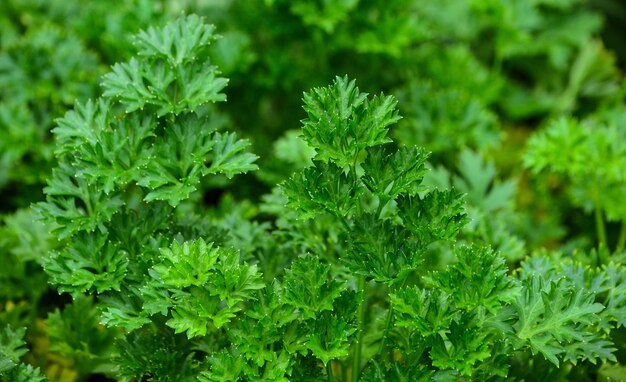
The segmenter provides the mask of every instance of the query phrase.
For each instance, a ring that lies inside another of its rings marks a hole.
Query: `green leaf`
[[[350,215],[355,208],[362,190],[360,184],[354,184],[348,175],[339,167],[331,163],[314,162],[316,166],[304,169],[301,173],[295,174],[281,185],[283,191],[289,200],[288,205],[299,212],[301,219],[310,219],[323,212],[327,212],[338,217],[344,217]]]
[[[204,23],[202,18],[196,15],[181,16],[175,21],[160,28],[151,27],[138,33],[135,38],[140,56],[155,57],[160,57],[172,60],[176,64],[181,64],[187,62],[195,61],[204,48],[212,43],[217,37],[214,33],[215,26]]]
[[[159,280],[168,287],[179,288],[188,287],[193,285],[200,286],[205,284],[212,276],[211,271],[216,263],[220,255],[219,248],[213,247],[213,243],[205,243],[203,239],[199,239],[191,242],[185,242],[181,245],[178,241],[174,241],[170,247],[161,249],[161,260],[159,264],[155,265],[153,269],[158,273]]]
[[[144,201],[164,200],[175,207],[197,189],[208,158],[213,147],[213,143],[211,139],[211,134],[221,122],[219,118],[211,119],[198,118],[193,115],[186,115],[178,118],[168,125],[163,137],[155,144],[153,154],[144,171],[138,171],[136,175],[137,184],[148,189]]]
[[[118,333],[116,329],[110,328],[103,328],[99,323],[100,313],[95,306],[92,298],[81,295],[70,304],[65,306],[62,312],[58,308],[48,316],[47,325],[50,342],[49,350],[72,360],[80,375],[86,375],[97,372],[100,367],[108,366],[110,353],[115,338]]]
[[[0,374],[9,370],[17,366],[21,357],[28,352],[26,347],[26,343],[23,339],[26,332],[26,328],[20,328],[13,330],[10,326],[6,326],[0,334]]]
[[[626,267],[622,265],[618,265],[614,263],[610,263],[598,272],[606,279],[601,290],[606,291],[607,295],[605,301],[606,309],[601,313],[602,321],[600,325],[606,330],[613,327],[617,328],[626,327]]]
[[[142,109],[147,104],[157,102],[157,96],[149,90],[142,73],[145,70],[137,59],[133,58],[127,63],[118,63],[113,66],[111,72],[106,74],[103,78],[104,80],[102,85],[104,88],[103,96],[106,97],[116,98],[125,105],[125,109],[127,113]]]
[[[302,138],[300,130],[289,130],[284,133],[285,134],[274,143],[274,155],[279,159],[294,165],[299,169],[307,167],[313,164],[312,159],[315,155],[315,152]]]
[[[228,337],[241,355],[261,368],[267,362],[275,361],[276,353],[275,349],[286,340],[284,336],[285,332],[293,328],[294,323],[300,316],[296,308],[283,303],[283,293],[280,285],[275,279],[268,287],[258,293],[258,300],[250,302],[243,318],[233,322],[228,331]]]
[[[124,189],[133,181],[139,178],[153,158],[155,120],[150,116],[141,116],[134,114],[123,120],[114,122],[98,135],[98,140],[94,145],[84,144],[77,148],[73,165],[76,169],[76,176],[85,178],[90,183],[97,184],[106,195],[117,189]]]
[[[311,351],[313,355],[321,360],[324,365],[334,359],[341,359],[345,357],[349,354],[350,346],[348,339],[350,335],[356,331],[356,326],[351,325],[342,317],[333,314],[329,314],[316,319],[314,324],[310,327],[311,334],[305,346]]]
[[[399,102],[399,107],[403,114],[403,118],[392,132],[399,143],[409,146],[414,145],[423,147],[432,152],[435,158],[443,158],[451,152],[457,152],[468,147],[482,150],[496,145],[501,135],[495,114],[484,104],[484,100],[476,93],[475,88],[465,89],[458,83],[448,87],[436,80],[430,82],[431,75],[427,75],[427,80],[418,79],[410,82],[396,91]],[[450,62],[446,65],[459,65],[459,58],[443,57]],[[453,4],[460,4],[456,0]],[[479,76],[473,75],[472,79]]]
[[[512,302],[520,292],[512,279],[509,275],[504,258],[490,249],[476,246],[467,247],[463,246],[455,250],[457,262],[444,271],[429,274],[433,288],[444,292],[451,296],[454,301],[456,307],[470,311],[476,308],[481,307],[494,314],[505,304]]]
[[[43,374],[39,368],[35,368],[32,366],[21,363],[4,374],[0,370],[0,376],[6,378],[6,381],[17,382],[44,382],[48,380]]]
[[[26,297],[29,301],[37,300],[48,288],[46,274],[40,266],[42,260],[56,245],[55,241],[50,233],[50,227],[43,222],[31,208],[15,210],[11,215],[7,215],[4,219],[0,218],[0,239],[0,262],[5,265],[0,268],[0,300],[19,301]]]
[[[99,141],[99,134],[105,131],[109,123],[108,112],[109,107],[105,100],[100,99],[96,102],[89,100],[84,104],[78,102],[74,105],[74,109],[69,111],[61,118],[57,120],[57,126],[52,130],[60,145],[69,148],[76,148],[82,144],[86,144],[94,145]]]
[[[253,299],[252,292],[265,287],[264,283],[261,280],[261,275],[256,265],[251,265],[241,262],[239,252],[233,249],[223,249],[220,254],[220,260],[216,267],[216,273],[214,278],[209,281],[211,293],[218,296],[230,306],[247,299]]]
[[[443,370],[452,370],[457,372],[462,375],[471,376],[477,372],[480,365],[492,356],[492,352],[496,350],[491,338],[487,338],[487,333],[484,332],[472,322],[471,316],[463,315],[460,320],[451,322],[449,330],[446,334],[445,339],[438,335],[434,336],[433,347],[430,355],[432,359],[433,365]]]
[[[427,244],[418,243],[403,226],[388,219],[381,219],[372,214],[367,213],[354,218],[350,233],[347,252],[341,259],[351,271],[358,273],[382,283],[402,283],[411,272],[415,270],[422,263],[425,249]]]
[[[542,353],[545,358],[557,366],[560,364],[559,357],[562,353],[566,352],[568,344],[598,339],[598,334],[594,329],[599,320],[598,313],[605,309],[602,305],[594,302],[594,296],[582,289],[575,289],[567,285],[565,278],[546,284],[540,276],[534,276],[522,281],[522,292],[513,304],[520,320],[515,324],[516,334],[522,345],[529,346],[533,353]],[[568,353],[568,358],[582,358],[590,354],[608,354],[604,349],[605,345],[602,341],[595,341],[595,346],[589,343],[589,347],[585,347],[582,352],[574,355]],[[615,360],[612,354],[608,360]]]
[[[62,239],[66,238],[80,231],[92,232],[97,229],[103,230],[104,223],[108,222],[124,203],[120,196],[116,194],[108,195],[82,178],[76,176],[74,170],[69,164],[62,162],[57,169],[53,170],[52,177],[49,181],[49,185],[43,190],[47,195],[46,202],[40,202],[34,207],[41,216],[56,224],[52,230]]]
[[[609,124],[590,120],[580,122],[572,119],[560,118],[550,123],[545,130],[539,132],[530,138],[523,164],[537,174],[544,171],[553,173],[565,178],[570,184],[567,191],[573,203],[589,212],[595,210],[603,212],[610,221],[617,221],[626,219],[626,209],[623,202],[623,196],[626,191],[626,177],[623,169],[626,165],[626,132],[617,122],[611,120]]]
[[[120,290],[120,286],[126,275],[129,262],[128,255],[125,251],[120,249],[119,245],[109,240],[107,235],[88,234],[83,232],[75,236],[70,245],[60,251],[55,251],[43,260],[43,265],[52,282],[58,285],[59,290],[77,295],[84,292],[96,292],[101,293],[108,290]]]
[[[152,328],[139,330],[125,336],[117,342],[116,351],[114,357],[114,362],[119,368],[119,375],[127,379],[153,379],[171,382],[177,381],[186,382],[196,381],[197,371],[197,364],[194,360],[195,351],[191,349],[190,343],[183,338],[174,335],[169,331]]]
[[[140,297],[141,293],[135,286],[123,288],[120,293],[114,293],[103,296],[100,300],[102,313],[101,316],[101,323],[109,327],[119,327],[124,328],[128,333],[136,330],[151,322],[145,313],[141,311],[141,301]]]
[[[446,240],[453,239],[465,224],[467,220],[463,200],[457,192],[453,190],[441,191],[435,190],[422,197],[400,196],[397,200],[399,217],[400,215],[406,228],[410,230],[423,243],[431,243],[440,240]]]
[[[461,152],[459,159],[459,170],[462,177],[454,177],[453,182],[456,189],[465,194],[467,202],[473,206],[477,207],[483,212],[488,214],[507,207],[513,202],[517,185],[515,180],[511,179],[500,182],[496,181],[496,169],[493,162],[485,162],[480,154],[467,150]]]
[[[366,159],[362,166],[365,173],[362,180],[366,187],[380,199],[382,203],[394,199],[401,194],[413,195],[422,190],[419,186],[423,177],[426,172],[424,165],[427,155],[424,150],[413,147],[409,148],[403,147],[391,155],[385,148],[377,147],[369,150]]]
[[[346,168],[363,160],[358,159],[363,149],[391,142],[387,135],[387,127],[400,119],[395,109],[396,101],[391,97],[377,96],[368,101],[366,93],[360,93],[354,81],[348,81],[347,77],[337,77],[332,86],[314,89],[310,92],[304,94],[304,108],[308,116],[303,122],[303,137],[312,148],[316,149],[316,159],[323,162],[333,161],[341,168]]]
[[[428,369],[427,365],[411,365],[405,362],[395,361],[388,364],[384,363],[380,363],[375,360],[371,360],[362,373],[361,380],[365,382],[392,381],[404,381],[427,382],[433,381],[433,377],[434,371]]]
[[[594,364],[598,364],[598,362],[608,364],[607,360],[615,363],[616,357],[613,353],[614,353],[618,350],[612,339],[604,339],[596,335],[584,335],[581,340],[574,342],[565,345],[565,351],[563,359],[565,362],[569,362],[573,364],[577,364],[579,360],[588,361]]]
[[[562,278],[574,288],[584,290],[595,295],[595,301],[601,303],[606,307],[599,315],[598,327],[607,333],[616,328],[626,326],[626,273],[623,265],[612,262],[599,268],[583,264],[574,259],[570,258],[559,252],[552,252],[542,251],[527,259],[521,264],[521,274],[522,280],[539,274],[545,281],[557,281]]]
[[[283,288],[275,278],[263,291],[259,296],[258,300],[251,303],[250,307],[246,311],[246,316],[250,318],[266,325],[266,333],[271,332],[283,327],[296,319],[298,316],[296,309],[283,303]]]
[[[186,333],[188,338],[206,335],[211,328],[211,324],[218,328],[229,322],[235,315],[236,310],[226,307],[222,309],[218,309],[219,299],[212,297],[208,291],[198,288],[194,288],[189,292],[182,292],[174,293],[172,297],[173,307],[171,310],[171,318],[167,321],[167,325],[174,329],[175,333]]]
[[[349,13],[357,7],[359,0],[336,0],[338,1],[319,3],[312,3],[305,1],[295,1],[291,3],[290,8],[291,12],[301,17],[303,21],[306,25],[310,25],[318,27],[328,33],[332,33],[338,24],[348,18]]]
[[[456,314],[452,307],[452,302],[449,295],[436,289],[431,291],[414,287],[412,288],[404,288],[390,295],[392,307],[396,313],[396,325],[399,327],[405,327],[417,331],[421,336],[426,337],[437,334],[439,331],[448,329]]]
[[[169,248],[161,250],[160,260],[149,272],[155,282],[146,285],[143,290],[149,295],[148,305],[144,307],[151,313],[164,312],[169,308],[173,317],[167,321],[167,325],[175,329],[176,333],[186,332],[188,337],[203,336],[213,327],[219,328],[230,322],[242,308],[240,305],[243,301],[255,299],[253,292],[264,287],[256,265],[240,264],[240,254],[232,249],[213,247],[212,243],[206,244],[202,238],[180,244],[175,239]]]
[[[210,365],[210,371],[203,371],[198,378],[199,381],[204,382],[226,382],[237,381],[239,380],[244,368],[244,361],[240,354],[235,350],[230,351],[226,349],[222,349],[222,350],[211,355],[208,361]]]
[[[439,167],[428,174],[426,182],[433,186],[441,188],[449,188],[451,183],[459,191],[465,194],[469,222],[463,230],[466,235],[474,239],[482,239],[487,244],[504,254],[509,262],[517,261],[525,256],[524,241],[515,232],[523,218],[521,212],[516,210],[516,204],[517,178],[502,180],[496,178],[496,167],[492,161],[487,161],[479,153],[466,149],[460,153],[458,168],[459,175],[451,175],[444,167]]]
[[[138,183],[139,185],[152,190],[145,195],[144,199],[147,203],[157,200],[167,201],[172,207],[176,207],[184,200],[189,198],[190,194],[197,190],[197,186],[199,183],[199,168],[192,169],[192,172],[182,179],[173,174],[165,165],[158,161],[154,161],[150,165],[146,172]]]
[[[114,65],[111,72],[105,75],[103,81],[104,97],[115,99],[123,104],[127,113],[142,110],[147,106],[155,106],[157,116],[173,114],[178,115],[184,112],[197,110],[201,106],[209,103],[225,101],[227,97],[221,91],[226,87],[228,80],[218,76],[219,73],[215,67],[198,60],[206,60],[208,46],[216,38],[213,34],[214,27],[205,23],[196,14],[182,17],[162,28],[150,28],[137,34],[136,40],[142,60],[132,59],[126,63],[119,63]]]
[[[315,319],[321,312],[333,310],[333,303],[341,294],[345,287],[343,284],[331,278],[330,273],[330,266],[326,264],[322,264],[318,258],[313,256],[304,256],[298,258],[292,263],[291,268],[286,271],[285,281],[283,287],[283,299],[285,303],[293,306],[301,310],[302,317],[305,319]]]
[[[582,171],[586,161],[584,147],[586,136],[584,131],[576,121],[564,118],[560,118],[552,122],[546,130],[536,134],[529,140],[526,154],[524,157],[524,165],[537,173],[547,169],[560,173],[567,172],[573,174]]]
[[[207,169],[207,173],[216,174],[221,173],[230,178],[237,174],[246,173],[249,171],[257,170],[258,166],[254,162],[259,158],[255,155],[244,151],[250,146],[249,140],[237,139],[236,133],[229,133],[225,134],[215,133],[213,140],[213,154],[211,162],[211,166]]]
[[[262,368],[252,364],[248,363],[246,370],[246,375],[250,381],[255,381],[287,382],[292,379],[287,377],[291,374],[294,367],[294,363],[290,354],[283,350],[281,352],[272,352],[272,359],[265,363]]]
[[[196,110],[201,106],[209,103],[222,102],[226,101],[226,95],[222,92],[228,83],[228,79],[222,77],[218,77],[219,71],[214,67],[201,64],[197,64],[189,67],[196,69],[179,72],[180,93],[179,100],[173,99],[172,103],[178,106],[172,110],[176,113],[185,110]]]
[[[47,380],[41,373],[39,368],[35,368],[31,366],[20,362],[20,358],[28,352],[24,339],[26,328],[20,328],[13,330],[9,324],[0,333],[0,377],[3,381],[28,382],[42,382]]]

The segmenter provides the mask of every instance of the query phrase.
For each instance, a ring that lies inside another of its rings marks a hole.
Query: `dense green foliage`
[[[153,1],[5,0],[0,3],[0,375],[2,381],[525,381],[626,381],[626,83],[623,78],[625,58],[605,47],[626,32],[614,28],[626,8],[618,1],[555,0],[391,1],[359,0]]]

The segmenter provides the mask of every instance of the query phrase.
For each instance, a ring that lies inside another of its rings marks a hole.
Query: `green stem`
[[[332,382],[334,381],[332,369],[332,364],[331,366],[332,361],[329,361],[326,365],[327,378],[328,382]]]
[[[353,184],[356,186],[358,179],[356,171],[356,167],[358,158],[358,154],[354,156],[353,162],[351,168],[353,180]]]
[[[595,220],[597,232],[598,240],[599,242],[597,246],[602,247],[606,246],[607,240],[606,235],[606,231],[603,216],[601,210],[597,207],[595,210]]]
[[[379,202],[376,213],[376,217],[380,219],[382,212],[383,208],[385,207],[388,202],[388,200],[383,200],[379,198]]]
[[[393,309],[391,305],[390,304],[386,319],[385,327],[384,329],[380,347],[377,354],[379,355],[383,352],[385,345],[386,340],[390,329],[392,318]]]
[[[383,337],[381,343],[381,345],[377,354],[380,355],[384,349],[385,344],[391,325],[393,314],[393,307],[391,304],[391,300],[390,302],[389,309],[387,314],[385,326],[383,333]],[[406,284],[408,277],[409,276],[405,276],[405,277],[402,281],[399,286],[400,289],[404,287]]]
[[[340,222],[346,230],[346,231],[350,232],[351,230],[350,224],[348,222],[346,218],[340,215],[336,215],[338,218]]]
[[[353,190],[356,190],[359,179],[357,175],[357,164],[358,154],[354,159],[351,169],[353,180],[353,185],[352,183]],[[357,215],[361,215],[361,204],[360,200],[356,200],[356,209]]]
[[[621,224],[621,228],[616,247],[616,251],[619,251],[623,250],[626,244],[626,220],[623,220]]]
[[[365,299],[365,278],[363,275],[359,275],[358,284],[358,288],[362,295],[362,299],[358,306],[357,315],[358,324],[357,329],[357,338],[354,344],[353,356],[352,377],[352,382],[358,382],[360,374],[361,358],[362,345],[363,335]]]

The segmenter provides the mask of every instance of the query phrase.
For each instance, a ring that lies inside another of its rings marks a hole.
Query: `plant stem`
[[[331,366],[332,361],[329,361],[326,365],[327,378],[328,382],[332,382],[334,381],[332,369],[332,364]]]
[[[601,210],[597,207],[595,210],[595,220],[597,232],[598,240],[598,247],[602,247],[606,246],[607,240],[606,235],[606,231],[604,221]]]
[[[379,203],[377,209],[376,214],[375,216],[379,219],[380,219],[382,212],[383,209],[388,202],[388,200],[385,200],[379,199]]]
[[[352,378],[352,382],[358,382],[360,374],[361,356],[362,345],[363,335],[364,318],[365,298],[365,278],[363,275],[359,275],[358,282],[358,288],[362,295],[362,299],[358,306],[357,315],[358,324],[357,325],[357,339],[354,345],[353,355]]]
[[[341,216],[342,215],[337,215],[338,218],[340,222],[348,232],[351,230],[350,224],[348,222],[345,217]]]
[[[623,220],[621,224],[621,228],[616,247],[616,251],[619,251],[623,250],[626,244],[626,220]]]
[[[390,304],[386,319],[385,327],[384,329],[380,347],[377,354],[381,354],[384,349],[385,344],[391,324],[392,318],[393,309],[391,305]]]

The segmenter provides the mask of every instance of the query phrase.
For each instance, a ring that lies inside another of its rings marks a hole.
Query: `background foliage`
[[[626,7],[618,0],[447,0],[443,1],[379,0],[204,0],[164,1],[3,0],[0,4],[0,373],[7,380],[95,381],[100,380],[263,380],[350,379],[358,368],[362,380],[451,380],[501,378],[597,381],[626,379],[626,294],[624,254],[626,243],[626,84],[624,80]],[[321,110],[335,110],[345,91],[360,130],[340,135],[326,121]],[[197,14],[198,41],[172,23],[164,34],[174,39],[168,50],[159,30],[183,14]],[[417,199],[432,207],[411,220]],[[495,279],[484,280],[472,270],[489,268]],[[437,324],[449,330],[444,342],[437,334]],[[405,257],[397,256],[397,243],[406,243]],[[366,98],[348,79],[356,79]],[[303,333],[317,334],[304,342]]]

